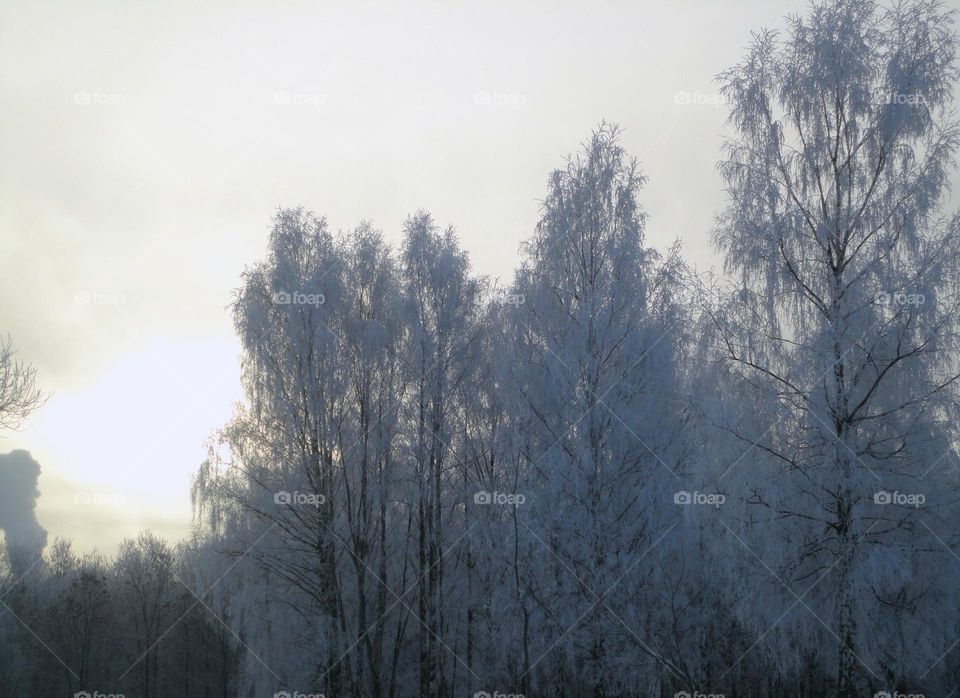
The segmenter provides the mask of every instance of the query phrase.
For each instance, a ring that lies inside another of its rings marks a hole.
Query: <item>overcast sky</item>
[[[39,519],[52,536],[71,536],[79,547],[112,550],[119,540],[145,526],[173,539],[188,533],[190,477],[204,455],[204,441],[227,417],[240,394],[236,344],[227,307],[243,267],[263,254],[271,215],[278,206],[300,205],[326,216],[335,230],[369,219],[395,241],[404,217],[422,206],[442,222],[455,224],[478,272],[508,281],[518,258],[518,244],[532,232],[548,174],[605,118],[625,127],[624,143],[650,179],[641,201],[649,213],[648,242],[662,249],[677,237],[684,241],[686,257],[702,269],[715,264],[708,243],[712,217],[724,200],[715,165],[725,128],[712,77],[739,59],[753,29],[782,26],[782,16],[805,5],[781,0],[639,2],[437,3],[47,2],[0,0],[0,331],[9,333],[53,397],[22,432],[2,439],[0,451],[26,447],[41,464]]]

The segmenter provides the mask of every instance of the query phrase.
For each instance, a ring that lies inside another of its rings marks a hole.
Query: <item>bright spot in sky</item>
[[[9,448],[28,448],[42,465],[38,517],[52,539],[57,536],[72,538],[78,550],[95,547],[108,552],[122,539],[148,527],[176,539],[188,533],[190,516],[189,482],[206,453],[205,442],[229,418],[234,403],[240,399],[238,346],[235,340],[168,341],[162,339],[126,355],[80,390],[58,392],[33,418],[30,428],[10,439]]]

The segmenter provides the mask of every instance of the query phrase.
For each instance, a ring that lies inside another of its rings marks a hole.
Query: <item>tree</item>
[[[172,549],[166,542],[147,532],[141,532],[135,540],[125,540],[120,546],[113,566],[118,585],[118,602],[122,611],[122,623],[132,643],[133,654],[131,663],[121,676],[120,681],[137,668],[141,680],[140,689],[144,698],[159,695],[161,642],[167,631],[177,619],[172,610],[178,588],[173,568],[174,560]],[[89,585],[94,585],[96,579],[90,579]],[[94,613],[94,609],[90,609],[88,615]]]
[[[441,233],[428,213],[420,211],[405,222],[402,265],[407,316],[409,321],[405,356],[409,367],[410,394],[407,441],[416,484],[413,500],[416,511],[418,578],[418,618],[421,625],[418,634],[420,692],[427,696],[449,692],[449,677],[444,675],[445,660],[444,625],[444,559],[450,538],[445,532],[455,508],[457,440],[462,430],[465,406],[474,394],[469,391],[479,344],[482,284],[470,275],[468,256],[460,247],[452,227]]]
[[[439,234],[427,213],[418,214],[407,223],[403,252],[395,255],[378,231],[364,223],[351,233],[329,234],[324,221],[298,209],[277,213],[267,259],[248,271],[233,311],[244,347],[243,376],[246,399],[222,434],[225,457],[214,454],[199,472],[194,489],[197,508],[215,531],[232,541],[234,555],[247,554],[261,566],[264,592],[298,615],[296,641],[312,667],[286,653],[276,661],[291,669],[285,681],[297,689],[323,684],[327,693],[391,694],[411,680],[403,652],[411,616],[422,622],[416,639],[426,660],[416,667],[425,686],[443,684],[443,533],[454,513],[449,494],[456,467],[451,447],[462,430],[466,384],[481,307],[480,284],[469,275],[469,264],[451,229]],[[419,589],[421,608],[416,611],[397,589]],[[417,567],[408,564],[416,549]]]
[[[28,416],[45,402],[48,396],[36,385],[36,369],[16,358],[16,351],[8,334],[6,337],[0,336],[0,430],[6,429],[17,430]]]
[[[340,357],[343,344],[344,266],[342,246],[329,231],[325,220],[299,209],[280,210],[274,218],[266,259],[247,270],[233,307],[235,324],[243,347],[242,372],[245,400],[219,437],[220,446],[200,470],[193,486],[197,511],[223,537],[234,557],[248,553],[268,577],[263,588],[269,602],[291,610],[304,621],[287,639],[304,654],[276,653],[290,665],[292,687],[306,686],[316,676],[331,695],[347,691],[351,680],[342,660],[347,647],[343,597],[338,567],[337,508],[343,506],[341,438],[349,415],[347,377]]]
[[[353,580],[350,598],[355,605],[352,644],[356,646],[355,689],[376,697],[386,694],[397,673],[396,663],[387,664],[387,633],[396,620],[386,613],[400,574],[397,562],[402,550],[397,532],[404,530],[404,521],[394,502],[402,474],[398,468],[402,402],[407,387],[402,357],[403,305],[400,276],[390,250],[379,231],[364,223],[342,241],[344,264],[341,347],[338,355],[345,381],[345,418],[337,433],[340,473],[334,504],[341,513],[339,540],[349,559]]]
[[[868,0],[834,0],[813,4],[807,17],[790,17],[784,38],[769,30],[756,35],[744,62],[719,76],[735,133],[719,166],[730,196],[715,233],[716,244],[739,287],[714,319],[715,335],[732,382],[757,408],[752,417],[722,424],[751,455],[733,468],[742,503],[727,525],[732,535],[749,547],[746,559],[767,582],[763,595],[786,602],[750,610],[763,631],[788,605],[804,605],[809,613],[794,613],[780,627],[802,624],[801,642],[784,653],[835,668],[834,691],[844,697],[920,679],[950,643],[946,610],[954,603],[944,572],[950,553],[937,542],[935,530],[951,544],[956,538],[943,528],[955,489],[957,392],[958,218],[941,219],[942,195],[960,132],[947,111],[957,68],[953,14],[932,0],[916,0],[882,8]]]
[[[109,678],[105,670],[109,665],[112,635],[108,632],[115,617],[110,605],[111,594],[107,572],[103,561],[96,558],[88,558],[79,563],[51,605],[49,611],[51,618],[46,627],[57,631],[51,640],[65,663],[76,672],[76,684],[69,687],[73,690],[84,690],[98,686],[106,686]],[[55,575],[62,573],[63,567],[53,571]],[[63,672],[68,682],[71,677],[69,673]]]
[[[513,383],[518,391],[513,419],[521,434],[525,476],[519,490],[530,498],[528,521],[521,524],[526,541],[524,605],[537,619],[541,644],[524,670],[525,678],[553,651],[541,674],[550,679],[556,692],[572,686],[595,695],[616,695],[643,685],[645,693],[660,690],[660,671],[679,673],[669,657],[643,629],[657,625],[648,603],[656,574],[656,546],[678,521],[671,495],[683,464],[682,415],[674,408],[680,392],[674,355],[680,339],[674,257],[664,259],[643,245],[644,215],[637,198],[645,179],[619,143],[619,128],[605,124],[595,131],[581,153],[551,175],[542,215],[512,289]],[[653,671],[637,675],[627,668],[639,654],[650,660]]]

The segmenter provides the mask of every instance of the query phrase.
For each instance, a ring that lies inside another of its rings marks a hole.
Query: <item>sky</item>
[[[662,249],[680,238],[686,258],[702,270],[717,264],[708,244],[713,217],[725,200],[715,165],[727,126],[713,77],[739,60],[753,30],[783,26],[782,17],[805,6],[788,0],[595,2],[188,2],[47,2],[0,0],[0,332],[9,333],[51,397],[20,432],[0,435],[0,452],[27,448],[42,466],[38,518],[51,535],[72,538],[77,549],[111,552],[119,541],[145,527],[174,540],[190,533],[190,477],[206,454],[206,443],[240,398],[238,353],[228,307],[243,269],[264,254],[271,216],[277,208],[300,205],[326,217],[334,230],[369,220],[395,242],[405,216],[425,207],[441,224],[454,223],[478,273],[508,282],[519,257],[518,246],[533,230],[549,172],[576,150],[603,118],[624,127],[623,143],[650,179],[641,199],[649,215],[647,243]]]

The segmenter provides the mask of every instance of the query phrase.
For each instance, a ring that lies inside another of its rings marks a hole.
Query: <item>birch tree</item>
[[[594,695],[621,695],[633,681],[641,681],[645,692],[659,691],[658,674],[678,671],[645,629],[656,623],[643,600],[649,594],[658,544],[677,521],[672,496],[682,462],[681,421],[672,404],[679,393],[672,353],[676,346],[676,307],[672,300],[670,262],[642,244],[645,218],[637,197],[644,181],[636,162],[627,156],[619,142],[619,128],[603,124],[565,168],[552,173],[540,221],[526,251],[514,288],[515,369],[526,476],[523,487],[532,500],[524,537],[528,547],[524,573],[526,604],[536,615],[542,641],[525,673],[537,670],[556,691],[571,686]],[[627,664],[639,671],[637,656],[645,658],[643,675],[634,675]]]
[[[921,0],[881,7],[867,0],[839,0],[813,4],[805,17],[789,17],[783,37],[769,30],[756,34],[743,62],[719,76],[734,132],[720,166],[730,197],[715,233],[715,242],[738,286],[715,325],[721,354],[755,409],[754,418],[724,424],[748,454],[730,467],[744,505],[730,524],[731,542],[766,585],[762,594],[771,602],[750,611],[762,632],[788,607],[798,606],[779,628],[802,627],[783,648],[785,658],[834,668],[833,692],[844,697],[933,679],[927,673],[951,642],[945,612],[953,601],[944,575],[954,537],[946,525],[955,488],[958,271],[958,219],[942,217],[943,192],[958,143],[958,126],[948,110],[957,57],[952,15],[940,3]]]
[[[414,506],[416,514],[417,566],[418,571],[417,600],[419,669],[421,694],[442,694],[450,689],[451,674],[461,670],[459,656],[447,650],[444,601],[444,575],[447,546],[458,541],[448,530],[455,512],[457,460],[466,402],[472,399],[470,384],[480,344],[481,282],[471,276],[468,258],[451,227],[441,232],[429,214],[422,211],[410,217],[405,224],[401,260],[408,325],[406,359],[409,369],[410,392],[407,425],[407,446],[415,479]]]

